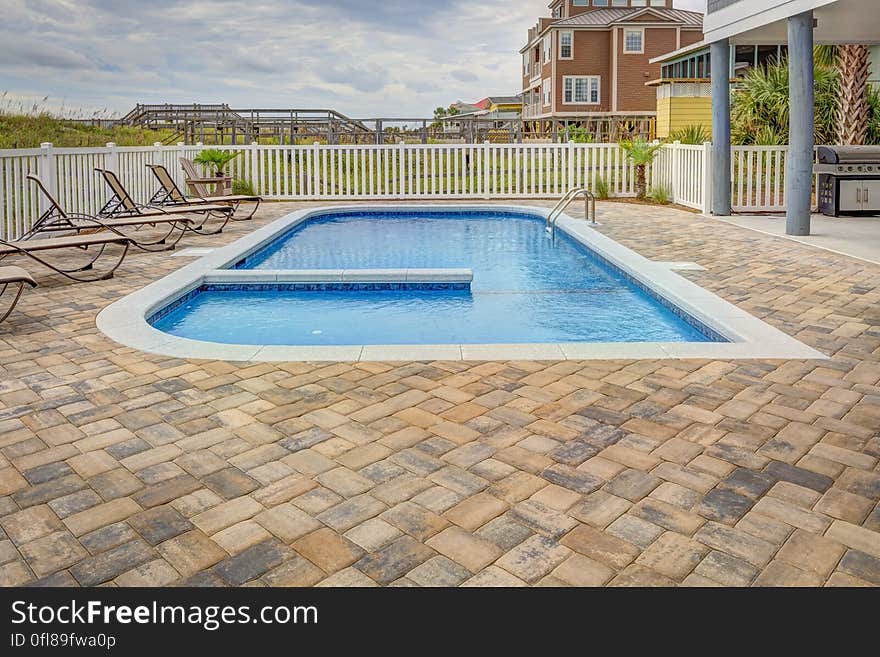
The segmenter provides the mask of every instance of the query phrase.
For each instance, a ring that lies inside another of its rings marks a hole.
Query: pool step
[[[350,269],[348,270],[218,270],[207,273],[204,278],[204,284],[211,285],[258,284],[263,283],[472,283],[474,277],[472,269]]]

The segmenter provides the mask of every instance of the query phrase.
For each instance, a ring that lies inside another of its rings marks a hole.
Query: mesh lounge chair
[[[20,255],[36,262],[69,279],[78,282],[87,282],[110,279],[122,263],[133,241],[129,238],[115,233],[102,232],[88,235],[82,234],[53,238],[10,241],[0,240],[0,260],[10,256]],[[44,257],[43,253],[57,251],[85,253],[87,263],[72,267],[53,264]],[[95,270],[95,266],[104,254],[108,246],[117,245],[123,247],[121,253],[108,271],[102,272]]]
[[[112,197],[99,212],[99,218],[118,218],[135,216],[140,218],[161,216],[171,214],[167,209],[149,205],[140,205],[135,202],[115,173],[111,171],[96,168],[97,172],[101,174],[106,183],[113,193]],[[230,220],[233,210],[232,206],[221,204],[202,204],[177,205],[174,209],[173,214],[187,214],[200,215],[203,220],[199,223],[187,227],[187,230],[203,235],[212,235],[220,233]],[[213,230],[206,229],[205,225],[211,217],[220,219],[222,223],[219,227]]]
[[[48,234],[75,231],[79,233],[85,231],[90,232],[106,230],[132,239],[135,246],[146,251],[162,251],[173,250],[193,222],[191,218],[181,215],[169,214],[146,218],[136,216],[113,219],[101,219],[85,214],[67,212],[54,197],[38,177],[28,174],[27,178],[35,185],[46,200],[49,207],[39,218],[31,230],[25,234],[24,239],[30,239],[40,234]],[[158,239],[150,239],[134,234],[146,227],[162,228],[166,232]]]
[[[35,280],[24,270],[19,267],[9,266],[5,267],[0,267],[0,298],[4,297],[11,286],[15,286],[16,290],[12,301],[5,311],[0,310],[0,323],[6,320],[11,314],[19,301],[26,286],[33,287],[38,286]]]
[[[147,165],[157,179],[161,186],[149,203],[156,205],[174,207],[183,204],[229,204],[233,209],[232,221],[246,221],[252,219],[261,205],[263,199],[258,196],[237,195],[215,196],[210,196],[206,185],[209,179],[198,179],[191,176],[196,173],[192,161],[181,157],[181,162],[187,176],[187,185],[196,192],[198,196],[188,197],[184,194],[166,168],[161,165]],[[254,203],[253,208],[247,216],[237,216],[239,208],[242,203]]]

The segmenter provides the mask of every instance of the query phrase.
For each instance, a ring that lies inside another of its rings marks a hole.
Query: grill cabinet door
[[[863,210],[862,202],[864,193],[863,189],[865,185],[864,181],[850,180],[845,179],[840,181],[840,194],[839,203],[841,212],[854,212]]]
[[[862,183],[863,188],[862,197],[862,210],[867,211],[880,211],[880,180],[867,180]]]

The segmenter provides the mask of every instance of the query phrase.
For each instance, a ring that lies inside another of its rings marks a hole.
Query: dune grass
[[[35,148],[44,142],[49,142],[58,147],[101,147],[112,141],[121,146],[137,146],[150,145],[163,140],[172,134],[167,131],[156,131],[124,126],[114,127],[99,127],[59,118],[46,114],[34,115],[16,115],[0,111],[0,149]]]
[[[121,126],[108,127],[109,111],[88,112],[84,110],[61,107],[53,110],[47,105],[48,97],[31,104],[26,104],[3,93],[0,96],[0,149],[35,148],[48,141],[58,147],[100,147],[111,141],[120,146],[144,146],[160,142],[171,136],[171,132]]]

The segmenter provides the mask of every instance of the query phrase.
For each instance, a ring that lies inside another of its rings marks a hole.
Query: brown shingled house
[[[614,138],[619,128],[649,134],[656,114],[656,93],[645,83],[660,77],[660,65],[650,63],[651,59],[700,41],[702,37],[702,13],[672,9],[673,0],[555,0],[550,5],[552,17],[539,19],[537,24],[529,30],[528,43],[522,50],[523,112],[527,133],[543,136],[557,135],[571,125],[582,125],[600,138]]]

